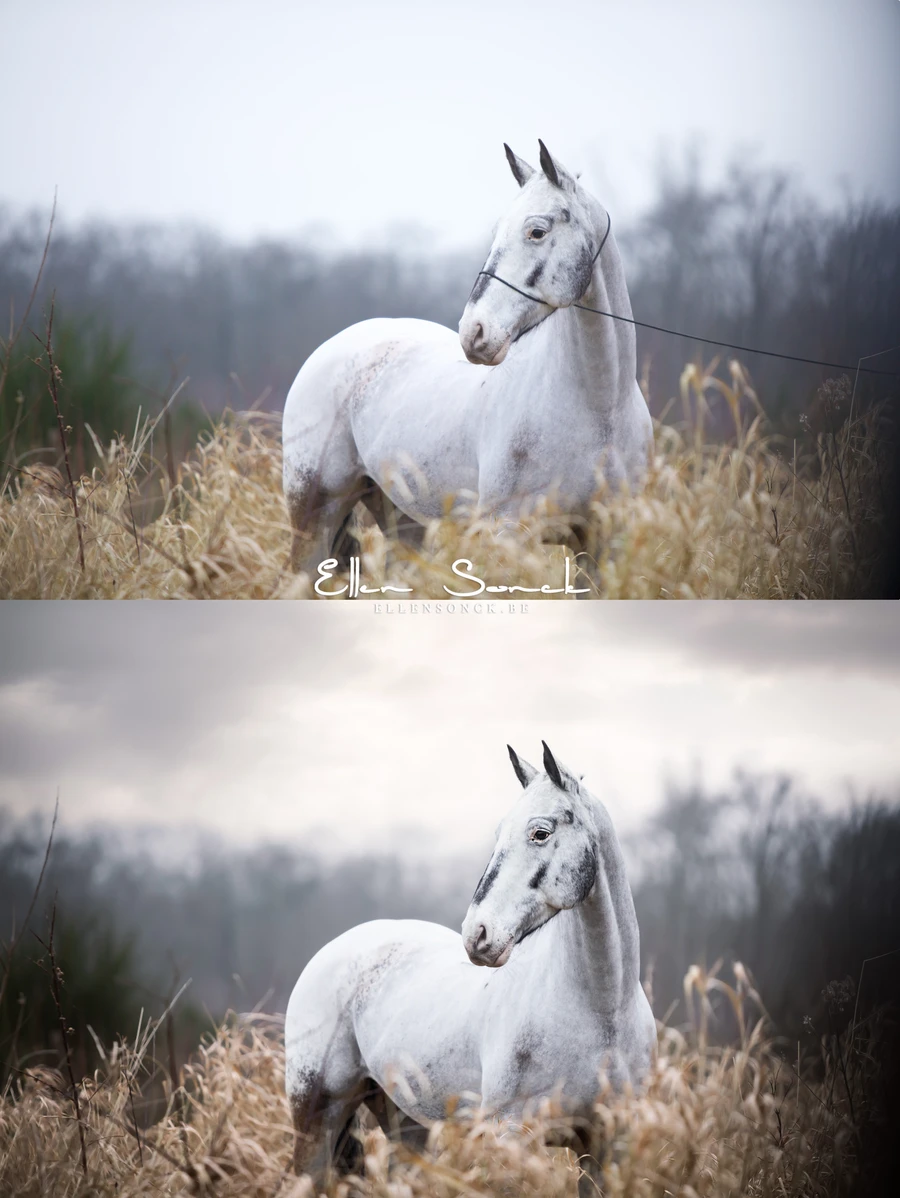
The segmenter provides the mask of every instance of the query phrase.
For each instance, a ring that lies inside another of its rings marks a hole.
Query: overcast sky
[[[697,763],[711,782],[726,781],[735,767],[788,771],[831,804],[846,803],[849,787],[897,792],[900,779],[900,608],[891,604],[531,604],[527,615],[378,616],[369,604],[0,604],[0,805],[50,812],[59,787],[63,823],[70,828],[95,821],[201,827],[245,842],[283,837],[317,850],[384,848],[416,828],[429,851],[484,847],[517,790],[504,745],[538,763],[541,738],[605,800],[622,831],[635,827],[659,799],[664,772],[685,779]]]
[[[484,238],[514,187],[501,151],[503,140],[534,162],[538,136],[597,192],[623,224],[653,195],[653,169],[662,151],[678,158],[689,139],[700,137],[714,166],[739,147],[758,152],[760,162],[792,168],[814,194],[830,202],[845,184],[857,195],[900,199],[900,3],[896,0],[690,0],[455,0],[448,2],[341,0],[316,5],[296,0],[161,0],[141,5],[111,0],[0,0],[0,108],[6,116],[0,160],[0,202],[48,207],[58,184],[61,216],[71,221],[94,217],[200,220],[238,237],[292,233],[323,221],[343,243],[385,238],[395,226],[413,222],[456,244]]]

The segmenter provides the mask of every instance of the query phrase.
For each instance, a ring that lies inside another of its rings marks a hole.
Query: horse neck
[[[545,322],[552,347],[558,354],[557,372],[569,377],[572,385],[584,394],[587,403],[595,408],[614,409],[631,398],[636,374],[636,339],[633,325],[572,306],[560,310]],[[630,318],[632,314],[621,256],[611,233],[594,265],[591,283],[579,302],[587,306]]]
[[[569,911],[563,912],[552,922],[560,924],[559,950],[563,959],[559,966],[570,974],[581,992],[589,994],[597,1010],[613,1013],[630,1002],[640,981],[639,933],[636,915],[621,848],[608,815],[600,808],[596,810],[598,867],[596,881],[588,899]]]

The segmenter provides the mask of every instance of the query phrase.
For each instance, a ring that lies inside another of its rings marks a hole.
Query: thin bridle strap
[[[537,303],[553,308],[553,306],[540,298],[528,293],[491,271],[481,270],[476,277],[485,276],[494,279],[525,298]],[[592,260],[592,282],[593,278],[593,269],[608,238],[611,226],[611,217],[608,212],[608,222],[607,227],[599,246]],[[590,281],[588,286],[582,294],[583,296],[590,286]],[[575,302],[574,307],[583,307]],[[593,308],[584,310],[595,311]]]

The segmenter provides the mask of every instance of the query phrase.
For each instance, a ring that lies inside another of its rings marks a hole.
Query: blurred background
[[[178,448],[187,449],[208,414],[253,403],[278,410],[299,367],[316,345],[350,323],[372,316],[420,316],[455,328],[498,217],[514,192],[501,143],[534,162],[539,135],[607,206],[623,251],[635,316],[650,323],[771,350],[848,363],[896,344],[900,304],[900,8],[894,0],[757,0],[741,3],[569,0],[548,9],[530,0],[426,5],[390,0],[375,7],[351,0],[333,4],[161,2],[143,10],[101,1],[5,4],[0,102],[9,114],[0,171],[0,303],[21,317],[41,262],[54,192],[58,191],[56,225],[28,326],[44,334],[51,295],[55,295],[57,355],[74,428],[76,466],[89,467],[94,451],[85,420],[101,441],[133,427],[137,407],[154,413],[178,381],[188,380],[175,407]],[[0,396],[0,436],[6,461],[54,442],[55,426],[33,337],[17,343]],[[745,361],[775,430],[796,437],[803,420],[822,423],[815,392],[831,371],[746,356]],[[685,362],[708,347],[640,330],[638,365],[656,415],[667,410]],[[858,398],[889,395],[895,380],[866,376]],[[897,353],[870,364],[900,370]]]
[[[895,608],[888,604],[607,605],[531,604],[529,613],[378,616],[370,605],[93,605],[24,603],[0,607],[0,978],[0,1058],[6,1069],[56,1058],[59,1030],[46,972],[50,917],[81,1069],[96,1061],[95,1042],[134,1032],[141,1009],[158,1014],[181,984],[191,982],[177,1009],[183,1048],[228,1009],[281,1011],[304,964],[319,947],[355,923],[378,917],[430,918],[457,929],[492,849],[494,828],[518,795],[505,744],[539,764],[542,738],[609,809],[625,849],[641,928],[642,964],[657,1016],[685,1025],[682,981],[689,966],[746,965],[792,1057],[892,995],[900,982],[900,649]],[[58,792],[60,814],[40,892],[29,916]]]

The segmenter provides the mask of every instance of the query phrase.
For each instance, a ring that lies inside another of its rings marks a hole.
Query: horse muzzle
[[[505,964],[509,958],[515,943],[515,937],[511,938],[505,942],[496,942],[492,940],[484,924],[479,924],[464,937],[464,946],[471,962],[476,965],[497,968]]]
[[[485,325],[472,316],[467,316],[464,312],[459,331],[460,343],[468,361],[473,364],[488,366],[499,365],[505,358],[511,343],[511,337],[507,333],[500,334],[485,327]]]

